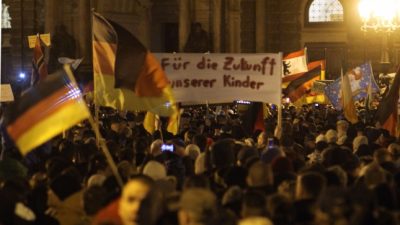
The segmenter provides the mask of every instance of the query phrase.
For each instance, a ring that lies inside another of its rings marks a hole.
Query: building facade
[[[371,60],[375,71],[380,72],[380,60],[383,34],[371,32],[364,33],[360,28],[361,22],[357,8],[358,0],[197,0],[33,0],[3,0],[9,7],[12,29],[3,29],[2,60],[3,70],[2,83],[15,81],[20,70],[30,74],[31,66],[32,50],[28,48],[26,36],[38,33],[51,33],[53,37],[59,30],[61,24],[65,27],[66,35],[74,40],[75,46],[64,46],[64,48],[73,48],[73,57],[84,57],[83,73],[91,74],[91,13],[92,9],[122,25],[134,34],[153,52],[197,52],[187,47],[193,24],[200,25],[208,46],[204,48],[213,53],[247,53],[280,52],[286,54],[307,47],[309,61],[327,59],[327,79],[334,79],[339,76],[342,65],[349,67],[358,65],[367,60]],[[392,67],[399,63],[400,40],[397,32],[392,32],[388,39],[389,54]],[[48,56],[55,49],[46,50]],[[51,65],[51,59],[47,58]]]

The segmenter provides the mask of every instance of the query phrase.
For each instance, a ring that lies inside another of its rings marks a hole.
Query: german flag
[[[400,79],[400,67],[399,67],[396,74],[393,82],[387,94],[381,101],[378,107],[376,114],[376,119],[380,124],[382,128],[388,130],[392,136],[396,136],[400,135],[397,129],[398,103],[399,99]]]
[[[167,77],[161,66],[151,52],[135,37],[128,31],[119,25],[111,21],[106,19],[99,14],[93,12],[93,55],[94,83],[95,101],[100,105],[112,107],[116,109],[137,110],[145,110],[150,111],[161,116],[168,116],[174,113],[174,101]]]
[[[295,102],[308,92],[309,92],[312,86],[314,81],[320,79],[321,70],[325,69],[324,68],[324,62],[325,61],[321,60],[319,61],[315,61],[308,64],[308,72],[304,73],[297,74],[289,76],[283,78],[282,83],[288,83],[287,87],[283,91],[286,96],[289,97],[292,102]]]
[[[356,110],[353,98],[349,79],[348,74],[344,75],[343,74],[343,68],[341,71],[341,91],[342,95],[341,98],[343,111],[345,118],[353,124],[357,123],[358,121],[357,111]]]
[[[45,79],[48,74],[47,67],[47,65],[44,59],[45,57],[44,52],[42,48],[41,40],[39,34],[38,34],[36,38],[35,46],[33,52],[32,66],[31,85],[34,85],[40,81],[44,79]]]
[[[64,68],[50,75],[45,79],[36,85],[27,90],[25,94],[19,99],[7,107],[2,118],[2,127],[5,129],[7,137],[13,141],[24,156],[28,152],[81,121],[89,117],[89,112],[85,103],[82,98],[81,92],[73,80],[73,76],[69,66],[64,66]]]
[[[243,126],[248,134],[252,134],[256,131],[258,130],[265,131],[264,112],[264,107],[262,102],[252,102],[248,107],[246,111],[242,116],[243,124]]]

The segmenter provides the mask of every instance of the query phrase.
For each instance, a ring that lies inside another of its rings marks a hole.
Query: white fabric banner
[[[213,54],[191,53],[155,53],[170,82],[175,98],[177,102],[205,102],[216,103],[231,102],[237,100],[257,101],[278,104],[280,103],[281,93],[282,62],[282,55],[269,53],[257,54]]]

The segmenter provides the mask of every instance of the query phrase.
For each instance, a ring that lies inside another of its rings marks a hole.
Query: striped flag
[[[2,118],[2,128],[5,132],[7,139],[13,141],[23,155],[26,155],[28,152],[81,121],[89,117],[89,112],[79,89],[73,79],[72,71],[68,66],[64,66],[64,68],[50,75],[39,83],[27,90],[25,94],[19,99],[7,107]]]
[[[399,96],[400,84],[400,66],[396,74],[393,82],[389,90],[387,95],[382,99],[379,105],[375,116],[377,121],[380,123],[381,127],[389,131],[391,135],[396,136],[400,135],[399,131],[397,127],[398,107]]]
[[[149,111],[148,111],[145,116],[143,123],[143,125],[145,129],[148,133],[152,134],[156,131],[161,129],[161,121],[159,116]]]
[[[173,134],[173,135],[177,135],[179,132],[180,124],[180,120],[181,110],[184,110],[182,109],[180,110],[176,110],[169,118],[167,127],[167,131]]]
[[[100,105],[112,107],[117,109],[136,110],[150,111],[161,116],[169,116],[176,110],[173,95],[167,77],[159,63],[150,51],[135,37],[128,31],[119,25],[111,21],[106,19],[99,14],[93,12],[93,58],[94,80],[94,87],[95,101]]]
[[[342,106],[345,118],[349,121],[354,124],[354,123],[358,122],[358,118],[355,106],[353,99],[352,92],[348,75],[349,74],[343,75],[343,68],[341,71],[341,98]]]
[[[34,85],[47,77],[48,73],[47,69],[47,65],[45,61],[45,57],[44,52],[42,48],[41,40],[39,36],[39,34],[37,34],[35,45],[33,52],[32,66],[33,66],[32,70],[31,79],[31,85]]]
[[[304,49],[303,49],[299,51],[293,52],[289,54],[283,58],[283,76],[287,76],[295,74],[307,72],[308,71],[307,60],[307,52],[305,47]]]
[[[312,86],[314,81],[320,79],[321,69],[322,71],[324,66],[324,62],[325,61],[321,60],[319,61],[315,61],[308,64],[308,72],[304,73],[296,74],[289,76],[285,77],[282,79],[282,83],[287,83],[287,85],[283,92],[288,97],[289,97],[292,102],[296,102],[298,100],[304,95],[310,92]]]
[[[258,130],[265,131],[264,112],[264,103],[260,102],[252,102],[247,108],[245,112],[243,113],[242,118],[243,122],[243,126],[248,134],[252,134],[256,131]]]

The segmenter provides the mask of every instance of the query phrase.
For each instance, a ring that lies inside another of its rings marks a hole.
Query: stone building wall
[[[341,0],[345,9],[345,23],[340,27],[320,26],[307,26],[304,20],[307,5],[311,0],[112,0],[23,0],[24,5],[23,16],[25,21],[21,24],[20,4],[22,0],[3,0],[10,6],[13,28],[7,32],[11,35],[11,46],[9,55],[6,60],[8,65],[12,65],[12,72],[8,72],[10,77],[16,76],[17,71],[22,68],[30,73],[32,52],[27,47],[27,42],[21,39],[21,25],[23,26],[23,36],[45,31],[53,33],[56,25],[62,23],[67,26],[67,31],[75,38],[78,47],[76,51],[76,57],[86,56],[86,64],[90,65],[91,58],[90,27],[90,12],[91,8],[116,21],[136,35],[141,41],[153,51],[157,52],[168,51],[179,51],[180,47],[186,40],[178,40],[188,36],[179,32],[180,23],[200,22],[212,40],[216,40],[217,52],[282,52],[286,54],[300,49],[307,45],[309,49],[309,59],[314,60],[324,58],[328,59],[327,66],[330,71],[329,77],[333,79],[338,75],[338,69],[343,62],[349,67],[357,65],[367,60],[372,60],[374,70],[379,71],[382,34],[372,32],[364,33],[360,30],[361,22],[358,15],[357,6],[358,0]],[[390,58],[393,66],[400,63],[400,36],[399,31],[391,34],[389,38]],[[182,2],[188,2],[188,20],[182,20],[179,10]]]

